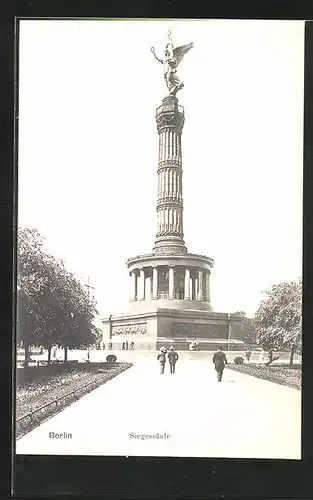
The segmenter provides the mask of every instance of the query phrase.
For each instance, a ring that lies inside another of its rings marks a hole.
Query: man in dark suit
[[[221,347],[219,346],[218,350],[214,353],[213,357],[213,361],[217,375],[218,383],[222,381],[223,372],[226,364],[227,365],[228,364],[226,356]]]
[[[160,364],[160,373],[163,374],[164,374],[164,370],[166,361],[166,355],[167,351],[163,346],[162,348],[161,346],[160,351],[157,357],[157,358]]]
[[[177,352],[175,351],[173,346],[171,346],[169,351],[168,354],[168,358],[170,366],[170,373],[173,374],[175,373],[175,365],[179,357]]]

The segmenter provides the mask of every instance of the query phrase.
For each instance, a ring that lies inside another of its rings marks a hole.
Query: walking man
[[[179,357],[177,352],[175,351],[173,346],[171,346],[169,351],[168,354],[168,358],[170,366],[170,373],[173,374],[175,373],[175,365]]]
[[[213,357],[213,361],[217,375],[218,383],[222,381],[223,372],[226,364],[227,365],[228,364],[226,356],[221,347],[219,347],[217,351],[217,352],[214,353]]]
[[[165,348],[163,347],[160,348],[160,353],[158,354],[157,359],[159,360],[160,366],[160,374],[164,374],[164,370],[166,361],[166,354],[167,352]]]
[[[245,354],[246,358],[249,364],[251,356],[252,353],[250,349],[248,349]]]

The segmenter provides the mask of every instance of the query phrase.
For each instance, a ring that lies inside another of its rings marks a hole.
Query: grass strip
[[[16,439],[20,438],[44,422],[62,411],[68,406],[82,397],[113,378],[132,366],[132,363],[116,363],[100,369],[95,372],[82,371],[76,372],[72,369],[68,374],[64,373],[44,378],[41,385],[40,380],[21,386],[17,386],[16,397]]]
[[[283,364],[279,365],[277,364],[273,365],[255,364],[249,364],[237,365],[232,363],[228,365],[230,369],[232,369],[241,373],[249,375],[266,380],[282,385],[292,388],[300,390],[302,381],[302,365],[295,365],[292,367]]]

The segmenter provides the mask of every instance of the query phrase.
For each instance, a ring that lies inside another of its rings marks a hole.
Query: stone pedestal
[[[227,351],[230,342],[239,349],[242,345],[241,318],[235,315],[230,315],[230,333],[227,314],[202,311],[163,308],[151,309],[137,314],[128,314],[112,317],[112,340],[113,349],[120,350],[127,339],[129,345],[134,341],[134,349],[146,351],[158,349],[162,346],[169,347],[173,345],[178,350],[188,350],[191,341],[198,340],[200,350],[213,351],[221,344]],[[103,344],[109,343],[107,320],[103,319],[104,331]]]

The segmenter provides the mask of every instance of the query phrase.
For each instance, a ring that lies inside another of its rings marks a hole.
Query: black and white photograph
[[[16,299],[16,347],[15,443],[17,455],[184,457],[278,459],[301,460],[303,128],[304,102],[304,21],[271,20],[87,19],[20,19],[18,29],[18,212]]]

